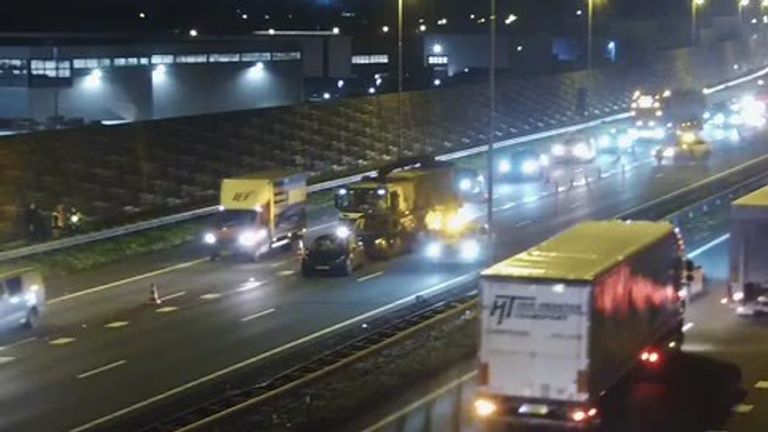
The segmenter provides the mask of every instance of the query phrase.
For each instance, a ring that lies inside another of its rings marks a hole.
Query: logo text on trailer
[[[248,200],[254,193],[254,191],[249,191],[247,192],[235,192],[233,198],[231,199],[235,202],[244,202]]]
[[[528,296],[496,295],[490,309],[489,317],[496,320],[496,325],[501,325],[506,321],[512,318],[518,319],[535,320],[564,321],[571,315],[582,315],[583,313],[581,305],[570,303],[537,302],[536,297]]]

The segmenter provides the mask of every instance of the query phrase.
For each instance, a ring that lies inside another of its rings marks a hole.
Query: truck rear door
[[[486,391],[490,394],[512,397],[566,401],[582,401],[587,399],[586,372],[588,362],[589,286],[569,285],[561,283],[490,278],[483,280],[482,297],[482,318],[480,359],[487,368],[488,379]]]

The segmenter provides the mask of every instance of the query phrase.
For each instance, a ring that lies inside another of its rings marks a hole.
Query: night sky
[[[0,17],[0,31],[159,31],[194,27],[217,33],[235,33],[272,27],[297,29],[328,28],[335,25],[350,29],[394,24],[396,0],[105,0],[8,0]],[[572,16],[579,7],[583,7],[583,0],[498,0],[499,15],[505,16],[512,12],[521,18],[517,25],[524,31],[533,28],[544,30],[558,27],[563,17]],[[406,0],[408,15],[413,19],[423,17],[432,22],[442,16],[448,17],[450,26],[469,25],[469,13],[487,14],[487,0]],[[654,18],[672,16],[684,16],[690,0],[603,0],[608,5],[605,14],[611,16]],[[738,0],[710,0],[712,9],[722,11],[728,7],[734,8]],[[343,10],[356,13],[356,18],[341,18]],[[147,13],[147,19],[138,19],[139,12]]]

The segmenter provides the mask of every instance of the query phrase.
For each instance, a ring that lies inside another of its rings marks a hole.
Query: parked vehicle
[[[33,328],[38,325],[45,306],[45,289],[41,275],[35,270],[31,268],[24,268],[7,271],[0,271],[0,326],[7,328],[20,327]]]

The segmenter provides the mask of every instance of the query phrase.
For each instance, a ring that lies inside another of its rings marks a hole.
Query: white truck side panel
[[[485,279],[482,283],[482,305],[480,361],[486,363],[488,368],[488,386],[484,389],[487,393],[509,397],[536,398],[566,401],[585,401],[588,397],[586,388],[579,389],[579,374],[587,370],[588,358],[590,303],[591,288],[587,286],[570,286],[558,283],[545,284],[522,280]]]

